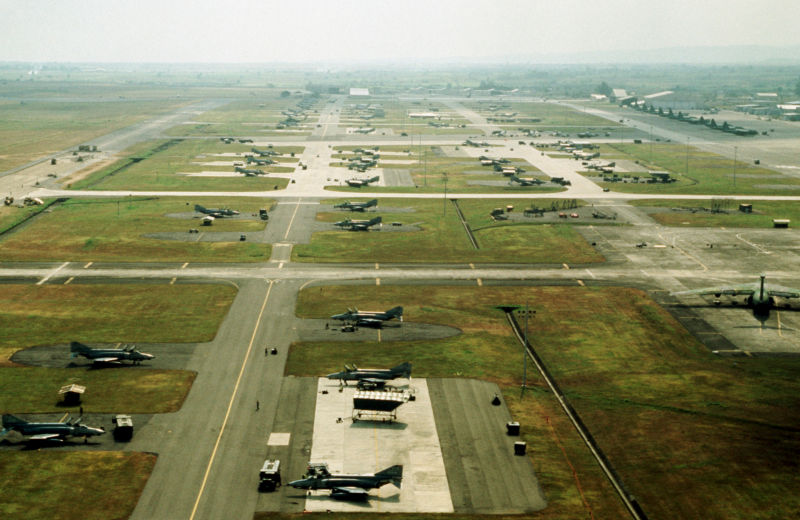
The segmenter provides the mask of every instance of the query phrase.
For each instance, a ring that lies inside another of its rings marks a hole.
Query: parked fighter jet
[[[194,208],[197,212],[212,216],[213,217],[223,217],[230,216],[239,215],[239,211],[234,210],[226,208],[206,208],[198,204],[196,204]]]
[[[264,166],[277,163],[276,161],[268,158],[264,158],[260,159],[250,155],[246,156],[246,162],[249,164],[253,163]]]
[[[134,364],[138,364],[142,361],[155,359],[153,355],[147,353],[139,352],[134,345],[127,346],[119,349],[95,349],[81,343],[73,341],[70,345],[71,357],[83,356],[95,363],[118,363],[125,360],[130,361]]]
[[[376,198],[366,202],[352,202],[346,201],[343,203],[335,205],[334,208],[341,209],[347,209],[353,211],[357,211],[362,212],[371,207],[377,206],[378,202]]]
[[[383,312],[375,311],[360,311],[357,309],[348,309],[346,313],[337,314],[330,317],[332,319],[353,322],[357,325],[374,326],[380,326],[384,321],[388,321],[394,318],[398,318],[402,322],[403,310],[403,306],[398,306]]]
[[[279,153],[271,149],[264,150],[260,150],[255,147],[251,147],[251,151],[256,154],[263,157],[266,156],[273,156],[280,155]]]
[[[367,134],[371,133],[375,131],[375,127],[364,127],[362,128],[358,128],[354,130],[354,132],[362,134]]]
[[[15,431],[25,437],[25,441],[64,441],[69,437],[82,437],[86,440],[91,436],[101,435],[105,433],[105,430],[101,428],[90,427],[80,423],[80,418],[74,421],[48,423],[44,422],[29,422],[9,414],[4,414],[2,417],[3,429],[1,433],[4,435],[11,431]]]
[[[399,488],[402,481],[403,466],[395,465],[374,474],[331,474],[328,469],[327,464],[309,464],[308,473],[303,479],[293,481],[288,484],[295,488],[312,490],[321,489],[327,489],[331,490],[330,496],[335,499],[350,500],[365,500],[369,497],[368,490],[381,487],[390,483]]]
[[[544,184],[543,180],[532,178],[521,178],[515,175],[511,175],[509,183],[515,182],[523,186],[532,186]]]
[[[752,310],[754,317],[763,323],[769,318],[770,310],[776,306],[775,298],[800,298],[800,290],[771,284],[765,284],[766,275],[761,273],[759,282],[725,286],[710,287],[687,291],[675,292],[670,294],[677,296],[688,295],[706,295],[713,294],[716,299],[714,303],[718,305],[722,302],[718,299],[722,295],[736,296],[741,295],[746,296],[745,302]]]
[[[373,182],[377,182],[380,178],[379,176],[375,176],[368,179],[350,179],[346,180],[347,184],[352,187],[359,187],[366,186]]]
[[[346,219],[342,221],[336,222],[334,225],[338,227],[352,231],[368,231],[370,227],[371,227],[382,222],[382,217],[378,216],[370,220],[358,220]]]
[[[355,366],[344,365],[345,371],[334,373],[325,376],[329,379],[338,379],[345,382],[350,381],[354,381],[381,384],[388,380],[399,378],[409,378],[411,374],[411,370],[412,366],[410,362],[406,362],[389,369],[360,369]]]
[[[235,172],[242,173],[246,175],[247,176],[251,176],[264,175],[267,173],[260,169],[249,169],[236,166],[235,168]]]

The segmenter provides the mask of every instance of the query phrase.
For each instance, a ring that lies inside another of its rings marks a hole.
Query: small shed
[[[361,390],[356,392],[353,398],[353,412],[352,419],[354,422],[359,419],[375,420],[392,422],[397,416],[397,408],[409,400],[409,394],[404,392],[390,391],[375,391]]]
[[[776,228],[788,228],[790,223],[790,219],[773,219],[773,227]]]
[[[85,386],[74,384],[62,386],[59,391],[59,395],[62,396],[62,401],[65,406],[76,406],[80,404],[82,395],[85,391]]]

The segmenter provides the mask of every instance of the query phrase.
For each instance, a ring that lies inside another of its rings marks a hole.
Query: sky
[[[480,61],[492,58],[577,54],[586,52],[739,45],[800,46],[800,0],[549,0],[297,0],[289,1],[133,0],[0,0],[0,61],[45,62],[351,63],[356,62],[434,62],[464,59]]]

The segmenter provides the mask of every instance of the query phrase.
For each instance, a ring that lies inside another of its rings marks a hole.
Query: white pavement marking
[[[453,513],[453,507],[426,381],[422,379],[413,379],[416,399],[398,407],[396,424],[377,423],[362,421],[352,424],[351,419],[355,387],[345,387],[339,392],[339,385],[321,377],[318,382],[317,401],[310,462],[328,462],[331,472],[362,473],[373,473],[397,464],[403,465],[403,480],[400,490],[390,484],[370,492],[370,499],[365,503],[353,503],[331,499],[328,491],[313,491],[306,498],[305,511],[366,512],[428,512]]]
[[[45,276],[38,282],[37,281],[36,285],[41,285],[43,284],[62,269],[67,266],[70,262],[64,262],[63,264]]]
[[[213,449],[196,499],[189,520],[193,520],[195,516],[207,482],[222,436],[225,430],[238,390],[243,374],[252,350],[252,347],[268,301],[274,282],[270,280],[263,303],[246,352],[230,398],[226,412]]]
[[[288,446],[290,443],[291,433],[278,433],[274,432],[270,434],[267,443],[268,446]]]
[[[596,279],[596,276],[588,269],[586,269],[587,275],[588,273],[590,277],[591,276],[594,279]]]
[[[285,240],[287,239],[291,229],[294,220],[298,211],[300,204],[299,199],[296,205],[296,206],[287,228],[286,232],[283,238]]]
[[[185,262],[181,267],[181,269],[185,269],[189,264],[189,262]]]
[[[90,267],[93,263],[94,262],[90,261],[84,265],[83,268],[86,269]]]
[[[64,283],[64,285],[70,284],[74,279],[76,277],[72,276],[71,275]]]

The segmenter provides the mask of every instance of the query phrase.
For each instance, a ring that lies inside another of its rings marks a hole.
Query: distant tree
[[[280,97],[283,98],[285,98],[290,96],[290,91],[286,90],[284,90],[280,93]]]
[[[597,93],[605,95],[609,97],[611,96],[613,92],[610,86],[604,81],[597,87]]]

